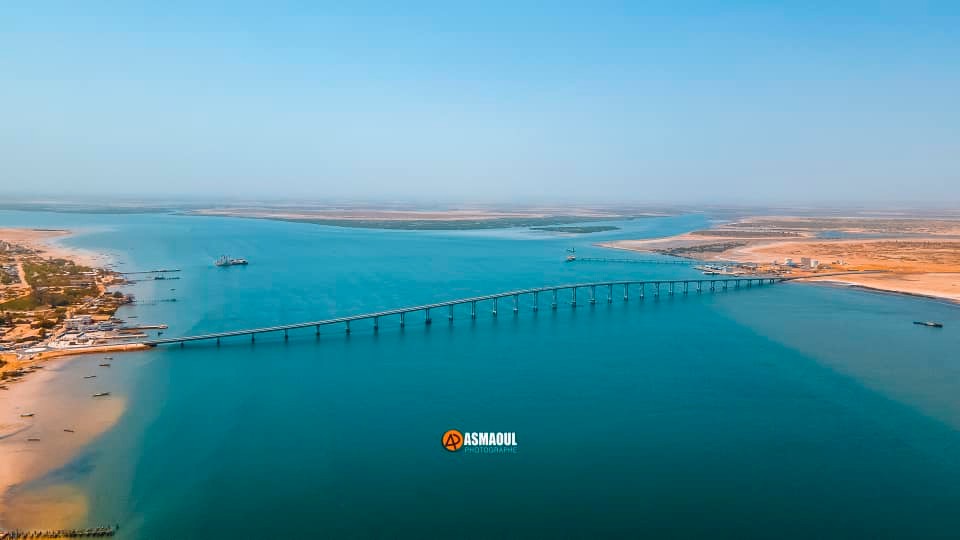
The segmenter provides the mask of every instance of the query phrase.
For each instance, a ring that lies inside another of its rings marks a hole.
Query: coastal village
[[[123,349],[136,339],[144,337],[141,327],[128,325],[114,316],[120,306],[133,301],[133,297],[115,289],[127,282],[122,275],[111,270],[84,266],[66,258],[52,257],[39,248],[0,240],[0,376],[1,380],[15,380],[40,367],[30,361],[55,356]]]

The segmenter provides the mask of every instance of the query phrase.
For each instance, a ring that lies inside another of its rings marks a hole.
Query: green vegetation
[[[29,294],[1,303],[0,304],[0,309],[12,311],[31,311],[42,305],[33,294]]]
[[[661,249],[655,249],[654,252],[666,255],[675,256],[685,256],[693,254],[708,253],[717,253],[747,245],[747,242],[725,242],[719,243],[704,244],[692,246]]]
[[[619,227],[606,225],[596,225],[594,226],[557,226],[535,227],[531,227],[531,230],[540,231],[565,233],[574,234],[584,234],[609,231],[621,229]]]

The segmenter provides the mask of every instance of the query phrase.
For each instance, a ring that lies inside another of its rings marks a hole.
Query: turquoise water
[[[119,424],[83,451],[71,464],[23,489],[65,482],[80,485],[91,497],[90,523],[121,523],[121,538],[380,537],[423,536],[444,530],[463,537],[640,535],[677,537],[786,538],[835,537],[956,537],[960,496],[960,309],[935,302],[821,286],[785,284],[776,287],[606,304],[531,313],[525,304],[516,318],[505,308],[495,320],[483,309],[474,323],[464,307],[451,326],[439,312],[429,328],[410,318],[406,330],[385,319],[378,334],[358,323],[349,337],[331,328],[316,339],[311,328],[281,336],[164,348],[118,357],[108,380],[129,405]],[[623,231],[571,237],[512,230],[446,233],[357,230],[254,220],[150,215],[128,216],[0,212],[2,225],[69,227],[86,231],[68,244],[113,252],[121,270],[182,267],[181,280],[135,284],[133,291],[145,302],[120,313],[170,325],[169,336],[316,319],[525,287],[609,279],[699,276],[684,267],[562,262],[569,246],[584,255],[630,257],[589,245],[601,239],[667,235],[704,227],[708,217],[695,215],[621,223]],[[506,455],[452,454],[440,448],[440,434],[449,429],[517,432],[518,453]],[[214,268],[211,261],[222,252],[249,258],[249,267]],[[915,319],[944,321],[941,332],[913,325]],[[77,358],[68,369],[81,369],[98,358]]]

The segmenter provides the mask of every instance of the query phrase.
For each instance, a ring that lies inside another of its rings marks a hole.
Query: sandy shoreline
[[[816,259],[834,271],[882,271],[875,274],[855,274],[817,278],[815,274],[803,279],[810,282],[827,281],[879,291],[945,300],[960,304],[960,242],[954,222],[912,221],[904,225],[906,237],[895,235],[897,231],[883,230],[886,234],[875,237],[841,238],[820,238],[816,228],[802,228],[796,225],[815,223],[809,219],[791,223],[790,218],[780,218],[795,228],[751,228],[771,218],[751,218],[705,231],[698,231],[667,237],[637,240],[623,240],[597,244],[602,247],[631,251],[674,255],[710,262],[718,261],[769,265],[776,261]],[[846,233],[875,233],[870,229],[856,228],[857,220],[848,220],[851,226]],[[794,276],[809,274],[810,270],[794,270]],[[897,223],[884,221],[883,225],[889,229]]]
[[[69,386],[63,377],[76,374],[69,369],[73,362],[89,358],[89,362],[98,361],[92,354],[146,349],[140,344],[118,344],[83,348],[45,351],[27,359],[19,359],[15,353],[0,353],[0,358],[7,362],[0,370],[9,371],[32,366],[43,367],[16,381],[3,381],[6,390],[0,390],[0,529],[22,527],[54,529],[84,524],[87,506],[86,495],[74,486],[64,485],[51,486],[38,492],[18,493],[20,487],[70,462],[80,450],[115,424],[125,409],[125,400],[118,396],[92,399],[88,387],[96,387],[92,384],[76,386],[72,380]],[[40,253],[43,257],[67,259],[84,266],[101,267],[111,260],[108,255],[64,246],[60,241],[72,235],[73,231],[58,229],[0,228],[0,240],[23,246]]]
[[[68,259],[78,264],[91,267],[104,266],[110,262],[110,256],[106,254],[65,246],[60,241],[75,234],[75,231],[60,229],[4,228],[0,228],[0,239],[14,244],[18,244],[39,252],[48,257]]]
[[[91,398],[91,389],[99,389],[95,379],[83,380],[72,365],[73,359],[62,358],[41,363],[45,368],[18,382],[8,384],[8,390],[0,391],[0,527],[57,528],[82,525],[86,512],[86,496],[75,488],[65,485],[52,486],[55,492],[67,496],[52,498],[41,493],[18,493],[19,487],[69,463],[81,449],[112,427],[124,413],[125,398],[113,395],[95,399]],[[66,377],[77,377],[80,388],[69,388]],[[97,357],[88,357],[86,364],[96,366]],[[35,414],[31,417],[21,417],[20,414]]]

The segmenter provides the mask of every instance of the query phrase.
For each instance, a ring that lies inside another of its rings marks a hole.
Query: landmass
[[[77,452],[119,419],[125,407],[124,398],[117,396],[90,399],[90,393],[72,391],[72,382],[59,375],[66,365],[50,358],[69,355],[132,350],[145,347],[133,341],[139,336],[137,330],[129,328],[114,317],[117,308],[133,299],[111,289],[126,282],[123,276],[111,270],[93,265],[103,260],[99,255],[70,249],[55,242],[71,233],[64,230],[1,228],[0,233],[0,518],[4,527],[13,528],[30,524],[48,529],[63,528],[83,522],[87,507],[86,495],[74,486],[56,484],[18,497],[16,488],[68,463]]]
[[[726,268],[723,263],[740,272],[788,275],[816,281],[828,281],[877,290],[945,299],[960,303],[960,220],[953,219],[862,217],[763,217],[744,218],[705,230],[664,238],[607,242],[599,245],[612,248],[656,253],[713,262],[710,268]],[[847,275],[835,275],[839,272],[852,272]]]
[[[70,231],[41,229],[0,229],[0,382],[18,379],[26,374],[24,365],[26,361],[64,355],[128,349],[139,347],[132,340],[143,336],[136,329],[128,327],[113,317],[119,306],[132,301],[131,297],[111,288],[125,284],[123,276],[109,269],[90,266],[97,259],[96,255],[68,249],[51,242],[66,235]]]
[[[557,232],[569,234],[585,234],[610,231],[615,230],[619,230],[620,228],[616,226],[604,225],[597,225],[593,226],[557,226],[531,227],[531,230],[549,232]]]
[[[209,208],[184,211],[188,215],[235,217],[297,222],[346,227],[409,230],[464,230],[524,227],[538,228],[589,222],[633,219],[666,214],[631,209],[577,208],[541,208],[502,210],[481,208],[428,210],[403,208],[365,208],[322,206],[296,207],[283,206],[277,207],[252,206],[247,207]]]

